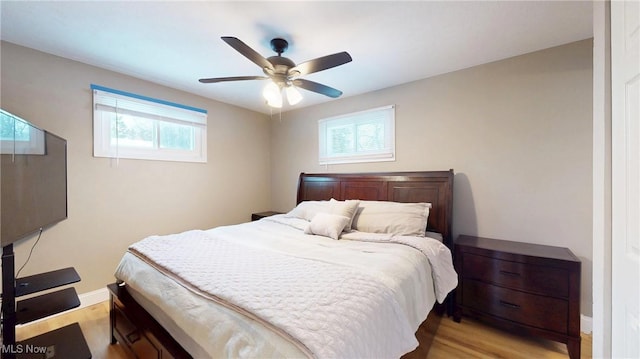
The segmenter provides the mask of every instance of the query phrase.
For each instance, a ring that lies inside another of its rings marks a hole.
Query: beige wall
[[[467,234],[568,247],[582,260],[582,313],[591,316],[592,228],[592,39],[561,46],[354,97],[348,97],[325,104],[283,113],[281,121],[274,119],[271,126],[272,146],[272,201],[274,210],[287,211],[295,205],[295,190],[299,172],[345,172],[455,169],[453,235]],[[317,120],[327,117],[390,104],[396,104],[396,162],[318,166]]]
[[[266,116],[123,75],[3,42],[1,49],[1,104],[3,108],[37,125],[68,140],[68,219],[44,231],[42,237],[22,275],[74,266],[83,280],[75,286],[79,294],[102,288],[114,280],[113,271],[128,245],[148,235],[172,233],[189,229],[206,228],[249,220],[251,212],[270,209],[270,137],[269,122]],[[89,87],[91,83],[202,108],[208,109],[208,163],[204,164],[121,159],[118,165],[112,160],[92,157],[92,95]],[[22,265],[35,238],[31,237],[16,244],[16,267]]]
[[[568,247],[583,260],[582,313],[591,316],[592,200],[592,41],[587,40],[366,94],[287,112],[268,121],[266,116],[112,72],[2,42],[1,106],[68,140],[68,184],[69,218],[46,231],[23,275],[75,265],[83,279],[77,286],[79,294],[98,289],[114,279],[112,273],[127,245],[145,236],[246,221],[251,212],[270,209],[285,211],[295,206],[295,190],[299,172],[338,172],[454,169],[456,173],[454,189],[454,235],[463,233]],[[120,160],[119,165],[108,159],[92,157],[91,83],[209,109],[208,164],[197,164],[151,161]],[[365,164],[320,166],[317,160],[317,120],[326,117],[395,103],[397,161]],[[34,240],[33,237],[16,245],[16,264],[23,263]]]

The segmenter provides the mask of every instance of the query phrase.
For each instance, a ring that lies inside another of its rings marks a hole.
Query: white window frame
[[[366,110],[318,120],[319,160],[320,165],[352,163],[390,161],[395,161],[395,105],[390,105]],[[355,152],[345,155],[337,155],[331,153],[330,139],[328,135],[329,131],[334,128],[346,126],[353,126],[364,123],[380,123],[384,125],[384,148],[373,151],[365,151]]]
[[[0,139],[0,154],[40,155],[45,155],[45,140],[44,131],[35,127],[28,122],[12,114],[0,109],[3,116],[13,119],[12,126],[13,126],[14,138]],[[20,122],[29,128],[29,140],[20,140],[15,138],[15,130],[16,122]]]
[[[124,158],[133,159],[174,161],[207,163],[207,111],[202,109],[104,87],[92,84],[93,100],[94,157]],[[159,146],[159,138],[154,139],[154,146],[149,148],[131,147],[118,143],[112,144],[111,137],[111,125],[110,120],[114,114],[133,115],[154,121],[154,127],[163,122],[190,126],[195,133],[193,150],[166,149]]]

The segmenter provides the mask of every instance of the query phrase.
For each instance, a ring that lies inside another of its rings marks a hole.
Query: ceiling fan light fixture
[[[271,100],[267,100],[267,102],[266,102],[269,107],[276,108],[282,108],[282,99],[280,98],[278,102],[278,99]]]
[[[281,108],[283,101],[280,87],[273,82],[269,82],[263,89],[263,96],[266,101],[268,106],[276,108]]]
[[[299,91],[292,85],[291,85],[287,87],[286,86],[285,90],[287,98],[289,105],[295,105],[299,103],[302,99],[303,98]]]

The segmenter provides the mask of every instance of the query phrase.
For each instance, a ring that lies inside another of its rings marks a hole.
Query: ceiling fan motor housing
[[[280,84],[279,82],[283,82],[284,85],[287,81],[289,76],[289,69],[295,67],[295,63],[291,60],[285,57],[279,56],[272,56],[266,59],[272,64],[274,69],[273,72],[269,69],[265,68],[263,70],[266,74],[274,79],[274,81]]]

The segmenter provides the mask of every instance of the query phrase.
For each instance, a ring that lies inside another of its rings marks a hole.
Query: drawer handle
[[[500,270],[499,273],[507,276],[520,277],[521,274],[516,272],[504,271],[506,270]]]
[[[137,332],[136,330],[128,335],[127,336],[127,340],[132,344],[133,344],[139,340],[140,340],[140,336]]]
[[[518,309],[521,307],[520,305],[508,302],[501,300],[500,299],[499,303],[504,306],[511,308]]]

